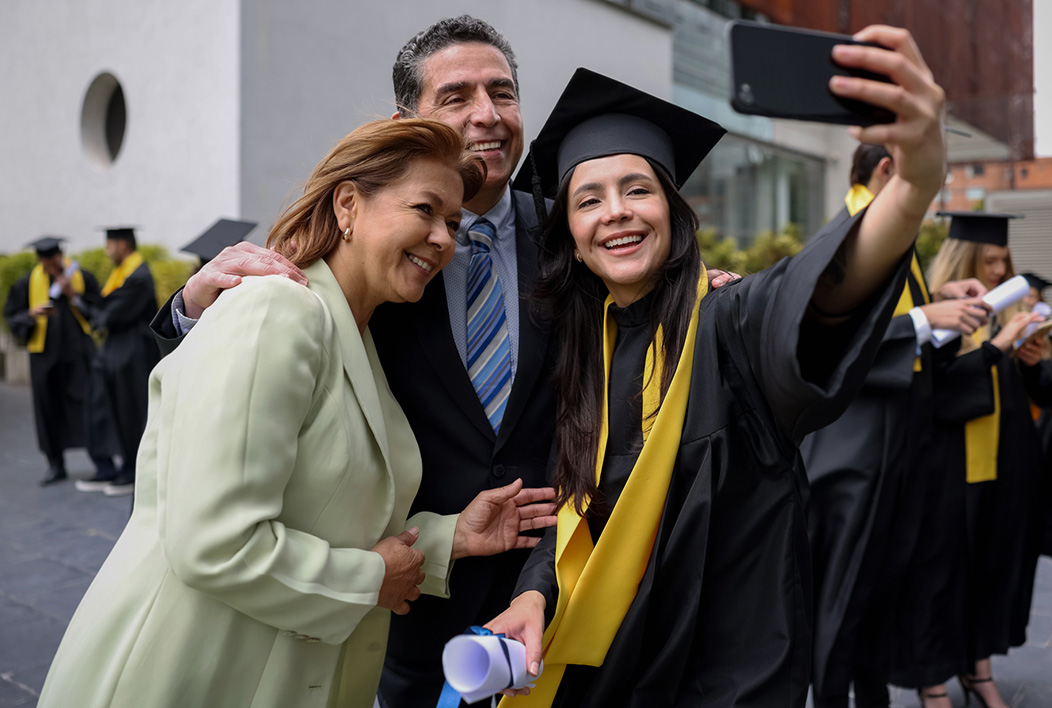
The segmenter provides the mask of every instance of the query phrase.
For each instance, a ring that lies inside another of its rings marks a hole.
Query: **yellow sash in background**
[[[134,251],[123,260],[119,265],[114,268],[102,289],[102,295],[106,296],[122,286],[126,279],[143,263],[143,259],[138,251]]]
[[[29,284],[29,308],[32,309],[49,302],[50,278],[44,271],[43,265],[38,263],[31,273]],[[45,346],[48,318],[45,314],[35,318],[36,324],[34,331],[26,347],[30,353],[43,353]],[[83,276],[79,268],[71,276],[71,284],[75,293],[83,294],[85,289]],[[90,327],[77,308],[70,302],[70,308],[85,334],[90,334]],[[72,263],[69,259],[63,259],[64,268],[68,269]]]
[[[991,369],[994,403],[994,410],[992,414],[965,423],[966,475],[967,484],[997,480],[997,464],[999,445],[1000,411],[999,386],[997,367],[995,364]],[[989,324],[974,332],[972,338],[979,346],[988,338]]]

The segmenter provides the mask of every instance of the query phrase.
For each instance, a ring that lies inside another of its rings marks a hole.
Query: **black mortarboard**
[[[560,182],[573,167],[587,160],[625,153],[647,157],[663,166],[678,188],[682,185],[726,132],[721,126],[697,114],[598,73],[579,67],[570,80],[536,139],[531,143],[529,159],[514,181],[513,188],[534,193],[535,173],[540,192],[547,197],[554,196]]]
[[[53,236],[44,236],[33,241],[27,244],[27,247],[32,248],[36,251],[37,256],[42,258],[49,257],[61,252],[61,243],[65,241],[65,238]]]
[[[121,240],[130,242],[134,242],[135,238],[134,227],[107,227],[105,230],[107,240]]]
[[[1040,292],[1045,288],[1052,284],[1052,283],[1033,273],[1023,273],[1022,275],[1027,281],[1031,288],[1035,288]]]
[[[1008,220],[1021,217],[1011,214],[976,212],[952,212],[940,211],[935,215],[952,217],[948,234],[948,238],[1007,247],[1008,243]]]
[[[225,248],[239,243],[258,225],[254,222],[239,221],[227,219],[219,219],[216,223],[180,250],[200,256],[202,264],[214,258]]]

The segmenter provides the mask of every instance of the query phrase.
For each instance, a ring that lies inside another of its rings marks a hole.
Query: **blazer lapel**
[[[491,439],[495,439],[495,435],[458,352],[452,335],[443,276],[440,272],[425,289],[423,297],[417,305],[407,310],[407,316],[415,317],[414,328],[425,360],[434,368],[436,376],[466,416],[480,431]]]
[[[513,190],[512,195],[516,213],[516,252],[519,286],[518,354],[516,374],[497,439],[497,450],[509,436],[529,400],[537,379],[544,367],[548,340],[548,330],[534,323],[532,316],[532,293],[538,277],[537,249],[540,227],[535,223],[532,200]]]
[[[379,396],[372,368],[363,338],[339,284],[324,260],[320,259],[305,270],[311,290],[320,297],[327,307],[336,327],[344,372],[351,385],[359,405],[382,454],[388,474],[392,474],[389,445]]]

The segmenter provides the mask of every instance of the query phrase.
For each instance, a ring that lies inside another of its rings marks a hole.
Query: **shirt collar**
[[[494,227],[496,233],[495,241],[501,241],[501,235],[514,232],[511,228],[514,217],[514,211],[510,188],[508,188],[497,203],[483,215],[478,215],[466,209],[462,209],[462,220],[461,227],[457,233],[458,244],[465,245],[469,244],[468,232],[473,224],[481,218],[486,218]]]

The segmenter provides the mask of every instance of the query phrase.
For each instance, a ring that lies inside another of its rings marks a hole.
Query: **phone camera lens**
[[[746,105],[750,105],[754,103],[754,99],[750,85],[744,83],[739,86],[738,97],[741,102]]]

